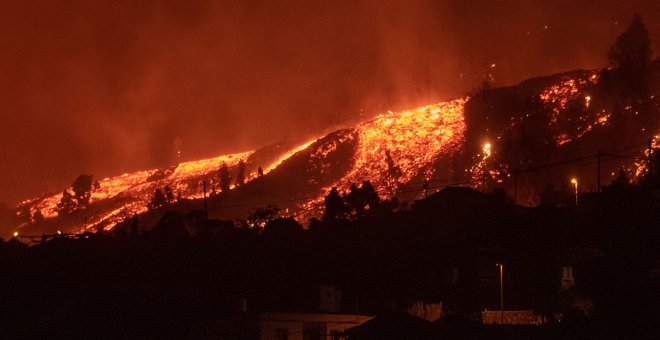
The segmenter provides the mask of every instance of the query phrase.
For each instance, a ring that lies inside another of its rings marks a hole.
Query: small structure
[[[431,303],[420,301],[418,301],[408,308],[406,312],[411,315],[431,322],[438,320],[442,314],[442,302],[436,303]]]
[[[539,325],[543,323],[543,317],[535,314],[532,310],[508,311],[490,310],[486,310],[481,313],[482,324],[487,325],[495,324],[516,325]]]
[[[319,288],[315,308],[306,308],[283,311],[250,311],[248,301],[245,297],[239,300],[234,311],[224,315],[211,316],[198,320],[191,325],[188,338],[193,339],[252,339],[275,340],[334,340],[345,339],[344,332],[349,329],[360,325],[372,319],[372,316],[349,314],[342,314],[340,306],[341,292],[338,288],[322,284]]]
[[[372,319],[372,316],[341,314],[292,313],[262,313],[259,319],[259,327],[260,339],[289,340],[336,340],[343,339],[343,334],[347,329],[358,326]]]
[[[573,275],[573,267],[571,266],[565,266],[561,268],[561,287],[563,290],[567,290],[571,288],[575,285],[575,281]]]
[[[426,320],[413,316],[406,312],[398,311],[393,311],[386,313],[380,314],[362,325],[354,327],[345,332],[346,340],[365,340],[378,339],[382,340],[417,339],[428,339],[433,333],[432,323]]]

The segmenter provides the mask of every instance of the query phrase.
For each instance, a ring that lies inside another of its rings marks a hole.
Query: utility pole
[[[514,171],[513,173],[514,179],[514,204],[517,204],[517,177],[518,171]]]
[[[600,193],[601,191],[601,158],[602,154],[600,150],[598,150],[597,155],[597,192]]]
[[[131,235],[134,237],[138,235],[139,231],[138,219],[138,215],[137,212],[135,212],[133,218],[133,220],[131,226]]]
[[[503,264],[499,263],[495,265],[499,267],[500,275],[500,301],[501,321],[501,325],[505,324],[504,323],[504,317],[503,300],[504,302],[503,295]]]
[[[578,204],[578,183],[577,179],[573,178],[572,177],[571,182],[573,185],[574,183],[575,191],[575,205],[577,208]]]
[[[204,179],[203,184],[203,188],[204,202],[204,206],[205,218],[208,218],[207,198],[206,193],[206,182]]]
[[[482,181],[482,193],[485,193],[486,179],[487,177],[485,169],[484,169]]]
[[[423,186],[423,188],[425,192],[425,198],[429,197],[428,196],[428,185],[429,187],[428,182],[429,184],[428,179],[425,179]]]

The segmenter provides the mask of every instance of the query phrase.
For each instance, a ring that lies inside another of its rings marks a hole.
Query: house
[[[498,324],[513,325],[539,325],[545,323],[542,317],[536,314],[531,310],[507,310],[503,311],[495,310],[486,310],[481,312],[481,320],[484,325]]]
[[[318,290],[318,298],[316,307],[273,311],[266,310],[256,311],[249,311],[247,299],[241,299],[233,312],[222,315],[209,316],[203,319],[197,320],[191,324],[188,335],[189,339],[252,339],[275,340],[319,340],[344,339],[343,334],[347,329],[357,326],[372,319],[372,316],[349,314],[343,313],[340,304],[342,295],[340,290],[332,286],[321,285]]]
[[[260,339],[265,340],[334,340],[343,339],[343,334],[347,329],[358,326],[372,319],[372,316],[343,314],[299,313],[262,313],[259,319],[259,329]]]

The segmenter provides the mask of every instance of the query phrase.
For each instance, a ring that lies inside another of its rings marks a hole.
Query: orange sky
[[[0,6],[0,201],[10,202],[46,191],[59,191],[82,172],[100,178],[142,168],[163,166],[173,161],[175,139],[179,138],[185,160],[254,148],[284,138],[306,138],[361,119],[360,113],[420,105],[466,94],[490,71],[498,85],[512,84],[529,77],[578,68],[606,67],[606,52],[626,26],[634,11],[642,15],[657,51],[660,46],[660,10],[660,1],[489,1],[288,1],[278,4],[272,1],[221,2],[208,0],[136,1],[3,1]]]

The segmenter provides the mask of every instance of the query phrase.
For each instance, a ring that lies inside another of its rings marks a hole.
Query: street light
[[[501,323],[503,326],[504,322],[503,301],[503,264],[498,263],[495,265],[499,267],[500,275],[500,305],[501,319]]]
[[[578,184],[577,179],[573,178],[572,177],[571,182],[573,185],[574,183],[575,191],[575,205],[578,206]]]

